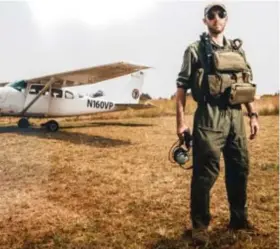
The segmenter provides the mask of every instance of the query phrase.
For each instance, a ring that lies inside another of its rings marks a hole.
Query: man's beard
[[[223,32],[225,27],[224,27],[220,30],[215,30],[215,29],[208,26],[208,29],[211,34],[216,35],[217,35]]]

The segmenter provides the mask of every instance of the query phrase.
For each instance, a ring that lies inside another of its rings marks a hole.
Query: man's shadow
[[[185,249],[194,248],[196,247],[192,247],[191,232],[192,231],[185,231],[180,237],[176,238],[170,238],[162,236],[156,243],[152,245],[149,249]]]
[[[243,237],[234,232],[230,234],[226,228],[218,228],[210,232],[210,237],[208,245],[198,245],[193,242],[191,233],[191,229],[185,230],[182,235],[177,238],[170,239],[165,237],[163,237],[150,247],[150,249],[203,249],[201,248],[210,249],[225,249],[223,248],[232,249],[237,249],[235,248],[245,249],[246,247],[242,247],[238,242],[247,240],[250,241],[255,236],[260,236],[258,235],[247,234]]]

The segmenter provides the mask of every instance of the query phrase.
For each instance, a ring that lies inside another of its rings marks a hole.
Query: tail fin
[[[139,103],[139,100],[142,93],[142,89],[144,82],[144,73],[140,71],[133,74],[131,74],[131,78],[128,82],[124,83],[117,89],[116,88],[117,95],[114,100],[115,103],[119,103],[132,104]]]

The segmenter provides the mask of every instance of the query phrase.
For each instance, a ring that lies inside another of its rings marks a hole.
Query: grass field
[[[94,119],[98,118],[103,119],[118,119],[140,117],[153,117],[172,116],[176,115],[176,104],[175,99],[155,99],[147,101],[158,107],[156,108],[146,109],[140,110],[134,111],[136,110],[128,110],[120,112],[112,113],[104,113],[106,114],[101,113],[91,117]],[[266,116],[267,115],[279,115],[279,95],[264,95],[259,99],[254,102],[255,107],[260,115]],[[197,104],[189,94],[186,101],[185,113],[191,115],[193,114],[196,108]],[[244,115],[247,111],[243,104],[243,106]],[[74,120],[71,117],[70,120]],[[76,118],[79,119],[81,118]]]
[[[190,229],[189,211],[190,179],[191,171],[185,171],[168,161],[168,150],[176,139],[175,132],[175,118],[172,112],[168,115],[147,115],[151,118],[133,117],[134,113],[126,112],[123,116],[105,115],[95,120],[66,119],[61,121],[62,129],[56,133],[48,133],[38,128],[23,130],[16,128],[15,119],[2,119],[0,130],[2,148],[0,152],[0,193],[0,248],[19,249],[51,248],[142,249],[157,249],[194,248],[186,230]],[[278,156],[278,131],[279,115],[260,116],[260,133],[255,141],[248,141],[251,161],[251,165],[248,192],[249,219],[255,224],[259,231],[254,234],[241,233],[237,235],[239,239],[233,244],[225,237],[228,218],[228,208],[224,183],[224,169],[222,160],[220,175],[213,189],[211,199],[212,227],[210,248],[219,248],[274,249],[278,248],[279,223],[278,174],[279,167]],[[249,133],[249,126],[247,126],[247,136]],[[192,120],[191,115],[186,118]]]

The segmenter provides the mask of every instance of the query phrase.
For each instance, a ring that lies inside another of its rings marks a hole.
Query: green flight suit
[[[211,217],[209,210],[210,191],[216,180],[220,169],[219,164],[221,152],[225,160],[225,172],[226,188],[228,197],[230,213],[230,225],[241,225],[247,221],[247,210],[246,203],[247,181],[249,170],[249,159],[243,115],[240,104],[232,106],[228,105],[223,99],[215,100],[197,99],[198,93],[197,87],[194,82],[194,77],[201,65],[199,53],[203,52],[198,41],[188,46],[185,52],[182,67],[177,79],[177,88],[192,89],[192,94],[197,100],[198,105],[194,115],[193,136],[193,171],[191,183],[191,219],[194,228],[208,227]],[[224,46],[221,47],[211,42],[213,50],[231,48],[231,42],[224,37]]]

